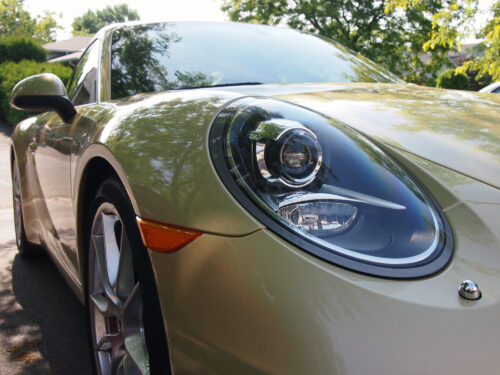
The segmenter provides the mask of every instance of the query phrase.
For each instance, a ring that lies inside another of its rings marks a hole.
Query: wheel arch
[[[88,217],[90,210],[92,201],[102,183],[106,178],[113,177],[117,179],[123,186],[132,205],[134,211],[136,215],[141,215],[136,200],[125,172],[118,161],[114,157],[110,151],[104,145],[94,144],[87,148],[84,153],[80,158],[75,175],[74,194],[76,205],[75,209],[78,251],[78,259],[81,281],[85,280],[85,267],[86,245],[85,241],[86,235],[90,229]]]

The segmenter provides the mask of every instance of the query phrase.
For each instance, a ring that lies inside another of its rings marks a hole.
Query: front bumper
[[[225,237],[206,234],[173,255],[151,254],[170,345],[172,365],[175,373],[243,374],[249,373],[296,374],[383,374],[497,374],[500,367],[500,291],[500,235],[498,231],[498,204],[462,202],[445,212],[454,233],[455,247],[453,259],[445,269],[430,277],[413,280],[393,280],[367,276],[337,267],[307,254],[267,230],[260,230],[245,237]],[[481,288],[484,297],[477,301],[466,301],[458,296],[458,287],[464,279],[473,279]]]

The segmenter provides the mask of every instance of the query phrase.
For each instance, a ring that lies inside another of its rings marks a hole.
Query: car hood
[[[295,85],[295,92],[279,92],[272,95],[312,109],[343,122],[375,139],[412,153],[496,187],[500,187],[500,96],[459,91],[427,88],[414,85],[370,84],[364,84],[314,85],[310,91],[305,91],[303,86],[300,91]]]

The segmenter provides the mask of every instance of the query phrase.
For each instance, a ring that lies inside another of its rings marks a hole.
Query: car
[[[500,93],[500,82],[495,82],[479,90],[479,92],[492,93]]]
[[[92,359],[98,374],[467,374],[497,374],[500,367],[500,229],[500,97],[409,85],[374,63],[330,40],[286,28],[236,23],[167,22],[118,24],[102,28],[84,52],[66,88],[55,75],[41,74],[24,79],[12,90],[11,105],[21,110],[42,112],[19,123],[12,134],[11,156],[16,243],[23,256],[45,248],[87,311]]]

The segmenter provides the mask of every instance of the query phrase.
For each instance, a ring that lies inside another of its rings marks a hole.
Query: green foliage
[[[500,81],[500,0],[497,0],[492,6],[491,12],[492,16],[485,26],[476,37],[484,40],[478,47],[479,51],[481,51],[482,55],[472,60],[465,63],[456,70],[460,72],[468,71],[466,72],[477,71],[476,79],[480,80],[491,75],[493,81]]]
[[[55,33],[57,28],[60,28],[57,23],[54,17],[56,13],[50,12],[46,12],[45,16],[41,17],[33,18],[30,16],[29,12],[23,9],[23,0],[0,0],[0,35],[5,36],[13,35],[18,36],[24,36],[36,39],[40,43],[47,43],[55,40]]]
[[[139,20],[138,12],[129,8],[126,4],[120,4],[113,7],[109,6],[101,10],[97,10],[95,11],[89,10],[81,16],[75,18],[72,24],[73,30],[73,35],[91,35],[96,33],[101,28],[109,24],[134,20]]]
[[[429,6],[428,0],[388,0],[388,9],[424,9],[432,16],[432,30],[427,41],[423,44],[424,49],[432,50],[436,48],[449,48],[460,45],[461,41],[473,34],[473,22],[478,13],[478,0],[443,0],[441,9],[435,9]],[[475,36],[483,41],[478,47],[480,56],[466,62],[456,69],[457,73],[475,74],[474,78],[477,82],[486,81],[490,75],[494,81],[500,80],[500,0],[494,0],[492,4],[487,25]]]
[[[33,21],[28,12],[23,9],[23,0],[0,0],[0,35],[4,36],[11,35],[28,35],[32,36],[34,26]]]
[[[13,126],[23,119],[28,117],[33,114],[16,110],[10,107],[9,101],[11,92],[16,83],[23,79],[32,75],[48,72],[57,75],[65,84],[69,79],[72,72],[70,68],[60,64],[50,63],[41,63],[33,61],[23,60],[17,63],[15,62],[6,62],[0,65],[0,118]]]
[[[22,60],[31,60],[41,62],[45,62],[47,59],[47,55],[45,49],[38,44],[35,40],[25,36],[9,36],[4,38],[0,39],[0,64],[7,61],[18,62]]]
[[[427,63],[422,62],[423,46],[433,29],[433,25],[429,12],[421,7],[409,7],[404,11],[386,6],[386,2],[378,0],[359,0],[355,2],[348,0],[329,1],[325,0],[226,0],[222,7],[232,21],[237,21],[276,24],[284,23],[293,28],[328,37],[365,56],[400,76],[404,76],[407,81],[422,83],[432,83],[443,64],[449,64],[446,54],[450,48],[446,46],[438,46],[430,51],[431,61]],[[426,4],[435,12],[440,11],[441,0],[426,0]]]
[[[455,72],[455,69],[448,69],[439,76],[436,81],[436,87],[448,89],[467,90],[470,88],[470,84],[469,79],[465,73],[459,73]]]
[[[478,0],[440,0],[436,1],[422,0],[386,0],[386,11],[391,12],[398,10],[406,12],[413,9],[417,9],[426,12],[432,20],[432,30],[429,34],[430,38],[424,43],[423,48],[425,51],[432,50],[440,46],[446,48],[452,48],[456,45],[458,40],[462,39],[468,36],[472,33],[473,19],[478,9]]]
[[[36,24],[34,30],[33,38],[39,41],[43,44],[56,41],[56,29],[62,29],[62,27],[58,25],[55,19],[55,13],[46,11],[44,17],[37,17]],[[62,17],[62,14],[59,15]]]

